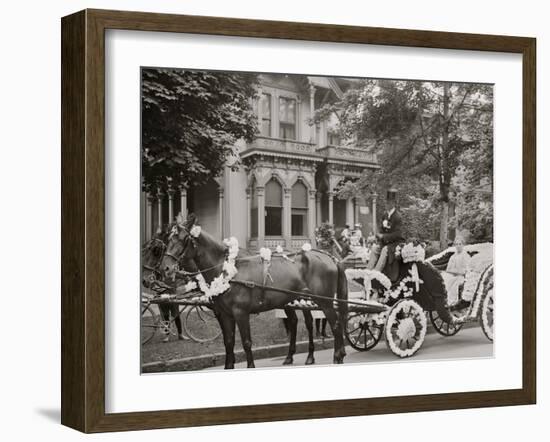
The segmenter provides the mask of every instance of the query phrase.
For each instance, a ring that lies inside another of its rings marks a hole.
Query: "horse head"
[[[180,264],[184,264],[184,270],[191,270],[187,267],[192,267],[193,271],[196,267],[193,262],[199,252],[197,244],[197,239],[200,234],[200,227],[197,223],[197,218],[195,214],[190,214],[185,221],[181,213],[176,217],[176,221],[171,228],[167,241],[167,245],[160,264],[160,270],[163,275],[168,276],[172,276],[179,268]]]
[[[163,258],[166,247],[166,233],[158,229],[153,238],[146,243],[141,252],[142,272],[142,282],[145,287],[149,287],[153,281],[155,281],[160,275],[159,269],[161,261]]]

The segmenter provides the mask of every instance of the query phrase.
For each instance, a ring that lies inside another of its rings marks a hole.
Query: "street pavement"
[[[425,360],[493,357],[493,343],[486,338],[479,326],[462,329],[457,335],[450,337],[444,337],[434,332],[428,333],[420,350],[411,358],[416,361]],[[391,352],[382,338],[375,348],[367,352],[359,352],[347,345],[345,363],[369,363],[392,362],[399,361],[398,357]],[[255,360],[256,367],[274,367],[281,366],[285,356],[272,358],[260,359]],[[315,352],[316,365],[332,364],[333,349]],[[295,354],[294,365],[301,365],[305,362],[306,354]],[[235,368],[246,368],[246,363],[235,364]],[[210,369],[219,369],[222,367],[214,367]]]

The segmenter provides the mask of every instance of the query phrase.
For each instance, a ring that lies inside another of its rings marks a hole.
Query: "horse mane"
[[[197,239],[197,243],[198,243],[206,247],[208,250],[220,255],[224,256],[227,248],[224,244],[220,242],[207,232],[202,230],[200,234]]]

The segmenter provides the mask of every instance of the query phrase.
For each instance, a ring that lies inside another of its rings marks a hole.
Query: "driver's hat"
[[[397,189],[394,187],[392,187],[387,190],[387,200],[390,201],[395,201],[397,198]]]

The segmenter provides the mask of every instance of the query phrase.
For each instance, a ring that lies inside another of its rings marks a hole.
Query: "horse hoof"
[[[305,365],[311,365],[315,364],[315,359],[312,357],[308,357],[305,362]]]
[[[343,358],[334,358],[334,359],[333,363],[336,364],[343,364],[344,362],[343,363]]]
[[[287,356],[283,363],[283,365],[292,365],[293,363],[293,358]]]

